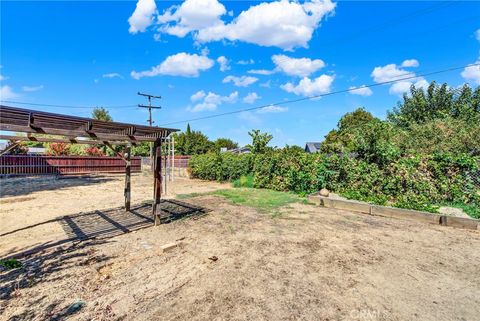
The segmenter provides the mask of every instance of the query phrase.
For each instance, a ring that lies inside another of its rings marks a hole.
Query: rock
[[[324,197],[328,197],[330,193],[328,189],[324,188],[323,188],[319,191],[319,195]]]
[[[172,250],[177,247],[177,244],[175,243],[168,243],[170,244],[163,245],[161,248],[164,253],[169,251]]]
[[[450,207],[440,207],[438,211],[439,213],[444,215],[456,217],[471,218],[469,215],[464,212],[463,211],[462,209]]]

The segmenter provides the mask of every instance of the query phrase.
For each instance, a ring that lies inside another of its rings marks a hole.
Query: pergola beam
[[[156,137],[142,136],[136,136],[120,135],[99,133],[93,132],[89,132],[82,130],[71,130],[51,128],[33,128],[29,126],[13,125],[0,123],[0,130],[4,131],[19,132],[29,133],[36,134],[43,134],[63,136],[69,136],[82,137],[99,141],[120,141],[133,143],[146,142],[152,142],[156,140]],[[173,131],[169,131],[165,130],[165,131],[158,134],[159,137],[165,137],[169,135]]]
[[[177,129],[155,127],[115,122],[100,121],[95,119],[64,115],[25,109],[0,105],[0,130],[5,131],[46,134],[57,135],[90,139],[102,141],[111,141],[142,142],[142,141],[153,142],[160,138],[166,137]]]
[[[41,142],[62,143],[80,144],[99,145],[104,145],[105,143],[104,141],[92,140],[86,140],[82,139],[82,140],[74,138],[67,138],[63,139],[59,138],[50,138],[31,136],[25,136],[1,135],[0,136],[0,140],[21,141]],[[121,145],[136,144],[132,143],[123,141],[111,141],[111,144],[116,145]]]

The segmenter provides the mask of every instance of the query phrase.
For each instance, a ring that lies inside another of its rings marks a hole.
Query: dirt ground
[[[0,272],[0,320],[363,320],[479,320],[480,311],[480,232],[351,213],[296,203],[283,207],[281,216],[274,217],[245,206],[236,206],[220,196],[206,195],[183,200],[209,210],[207,214],[179,220],[156,227],[151,227],[114,237],[63,245],[23,258],[24,268]],[[64,187],[50,185],[51,190],[45,190],[22,179],[2,186],[0,234],[67,214],[93,210],[101,204],[106,207],[118,205],[122,200],[122,179],[101,178],[90,185],[65,183]],[[56,223],[51,223],[0,237],[2,250],[10,253],[12,245],[31,234],[33,238],[44,237],[48,230],[38,233],[33,231]],[[184,180],[170,190],[185,193],[206,191],[225,187],[218,184]],[[151,195],[150,187],[134,185],[134,200],[141,201]],[[171,242],[178,242],[179,246],[165,253],[160,247]],[[26,242],[16,246],[21,249],[32,243]]]
[[[50,176],[27,178],[18,178],[0,179],[0,257],[29,249],[50,242],[67,237],[63,228],[55,220],[65,215],[73,215],[117,207],[124,204],[124,175],[99,175],[97,176],[73,177],[65,177],[60,179]],[[230,184],[223,184],[212,182],[192,181],[185,178],[179,178],[172,182],[168,182],[165,198],[172,198],[179,194],[188,194],[194,192],[207,192],[222,188],[230,188]],[[132,174],[132,187],[131,203],[135,204],[151,200],[153,193],[153,177],[147,173]],[[3,235],[12,231],[17,231],[14,233]]]

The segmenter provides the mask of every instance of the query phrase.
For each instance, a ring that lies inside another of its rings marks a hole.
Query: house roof
[[[318,152],[320,150],[321,144],[320,142],[307,142],[305,146],[305,151],[314,152]]]

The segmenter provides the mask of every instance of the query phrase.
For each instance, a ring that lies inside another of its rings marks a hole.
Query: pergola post
[[[162,189],[162,152],[161,147],[162,149],[161,139],[157,139],[154,144],[154,159],[153,163],[154,185],[154,193],[152,208],[152,213],[154,221],[154,225],[160,225],[161,217],[161,212],[160,205]]]
[[[131,198],[131,147],[129,144],[126,148],[126,152],[125,159],[126,163],[125,172],[125,188],[124,192],[125,200],[125,209],[126,211],[130,211]]]

